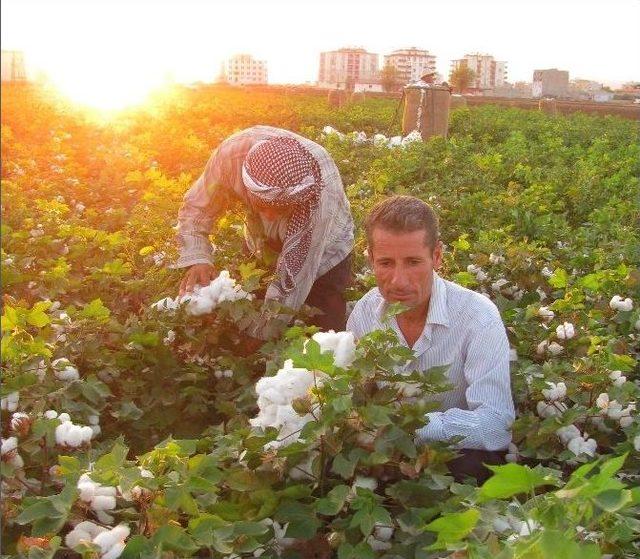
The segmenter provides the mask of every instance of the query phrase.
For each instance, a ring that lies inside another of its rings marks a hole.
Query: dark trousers
[[[346,308],[345,291],[352,283],[352,257],[350,253],[346,258],[315,281],[305,302],[309,306],[314,307],[322,312],[311,318],[310,323],[319,327],[324,331],[331,329],[338,331],[346,330]]]
[[[465,477],[471,477],[476,479],[479,485],[483,483],[494,473],[483,465],[485,464],[496,465],[505,464],[505,459],[506,451],[489,451],[470,449],[463,449],[458,452],[462,455],[446,463],[456,482],[462,482]]]

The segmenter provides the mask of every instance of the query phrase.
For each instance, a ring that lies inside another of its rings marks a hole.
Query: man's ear
[[[367,246],[366,251],[367,260],[368,262],[370,267],[373,268],[373,259],[372,248],[371,246]]]
[[[442,241],[438,240],[434,249],[432,258],[433,260],[433,268],[436,270],[440,268],[442,264],[443,256],[443,250],[444,250]]]

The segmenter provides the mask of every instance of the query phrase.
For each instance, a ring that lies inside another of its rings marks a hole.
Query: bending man
[[[322,310],[314,323],[324,329],[344,330],[346,309],[344,291],[351,279],[351,253],[353,249],[353,222],[338,169],[327,151],[321,146],[290,131],[266,126],[255,126],[239,132],[222,142],[211,156],[202,174],[187,192],[178,216],[178,237],[180,256],[175,268],[189,267],[180,285],[180,295],[191,291],[195,285],[207,285],[219,273],[213,266],[213,248],[208,238],[216,220],[237,202],[245,209],[245,238],[248,250],[260,258],[270,251],[276,259],[275,278],[266,291],[265,300],[273,300],[291,309],[298,309],[305,303]],[[262,338],[259,324],[251,334]]]

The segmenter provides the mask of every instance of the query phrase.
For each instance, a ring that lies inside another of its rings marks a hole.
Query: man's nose
[[[406,275],[403,270],[401,266],[396,266],[393,271],[391,279],[391,283],[393,287],[398,288],[403,288],[406,284]]]

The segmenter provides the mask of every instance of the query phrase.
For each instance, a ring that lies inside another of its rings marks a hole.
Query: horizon
[[[223,59],[242,52],[267,62],[269,84],[304,84],[317,82],[320,52],[358,46],[379,55],[379,67],[385,55],[397,49],[415,47],[437,56],[436,69],[447,80],[451,61],[476,52],[485,53],[507,63],[507,81],[512,84],[519,81],[531,82],[534,70],[552,68],[569,71],[570,79],[587,79],[615,87],[623,83],[640,80],[637,55],[640,50],[640,36],[635,27],[640,18],[640,0],[621,0],[606,3],[600,0],[524,1],[516,5],[499,0],[477,3],[469,0],[429,3],[401,0],[395,3],[327,0],[318,8],[285,0],[265,4],[254,0],[218,3],[189,0],[177,3],[171,0],[126,2],[122,0],[86,2],[75,0],[5,0],[2,4],[2,50],[22,50],[31,79],[42,72],[63,91],[70,93],[91,87],[113,88],[113,76],[130,84],[126,93],[140,95],[170,80],[181,83],[214,82]]]

